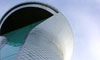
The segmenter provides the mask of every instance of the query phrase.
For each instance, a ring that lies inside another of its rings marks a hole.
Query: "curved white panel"
[[[68,23],[65,18],[61,13],[56,14],[54,16],[48,19],[45,21],[37,26],[35,28],[31,30],[31,32],[28,34],[28,37],[26,38],[25,43],[21,49],[21,51],[19,53],[17,57],[16,60],[21,60],[21,59],[28,60],[28,58],[25,58],[30,56],[27,56],[28,53],[30,55],[32,56],[32,54],[30,54],[30,52],[33,53],[33,55],[35,54],[37,54],[34,56],[33,57],[30,57],[30,59],[35,58],[37,57],[37,59],[42,58],[43,60],[45,60],[46,58],[48,58],[48,60],[70,60],[72,55],[72,51],[73,51],[73,35],[72,35],[72,32]],[[23,57],[23,55],[27,57]],[[39,54],[39,53],[42,53],[42,54]],[[30,50],[28,51],[28,50]],[[40,55],[38,56],[38,55]],[[35,56],[37,56],[35,57]],[[52,57],[50,58],[50,57]],[[25,52],[24,52],[25,51]],[[41,60],[41,59],[40,60]]]

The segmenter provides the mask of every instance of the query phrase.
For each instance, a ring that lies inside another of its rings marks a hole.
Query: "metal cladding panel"
[[[37,42],[34,42],[35,40],[32,39],[34,39],[33,37],[35,34],[34,33],[32,37],[31,38],[30,34],[28,35],[29,39],[26,39],[25,43],[22,47],[17,57],[16,58],[17,60],[24,59],[25,59],[26,56],[26,60],[29,59],[35,59],[35,58],[39,60],[43,59],[46,60],[44,59],[54,60],[52,59],[57,60],[67,60],[65,59],[69,60],[71,59],[73,48],[73,37],[72,32],[67,20],[66,19],[60,12],[55,13],[51,11],[53,10],[49,10],[51,12],[55,15],[49,19],[36,27],[35,29],[39,29],[35,31],[41,30],[39,31],[41,31],[44,33],[38,33],[36,37],[35,35],[35,39],[37,40]],[[5,13],[4,11],[1,15],[3,16],[8,10],[17,5],[22,3],[22,2],[26,3],[24,2],[36,2],[34,1],[26,1],[22,0],[24,1],[19,1],[14,4],[10,5],[8,9],[5,9]],[[29,52],[31,52],[35,54],[33,54],[31,55],[37,54],[33,57],[30,57],[32,56],[28,54],[32,54]],[[49,33],[51,34],[46,36],[47,39],[44,38],[45,34],[48,34]],[[27,40],[32,40],[34,41],[32,42],[35,43],[31,45],[32,41],[29,41],[29,44]],[[42,40],[48,40],[48,39],[52,42],[50,43],[49,41],[45,41],[45,42]],[[27,51],[27,50],[31,50],[32,51],[28,52]],[[39,53],[41,53],[40,56],[39,55],[38,57]],[[1,27],[3,25],[1,24],[0,24]],[[40,42],[38,42],[38,39],[39,39]],[[7,6],[6,4],[5,8]],[[48,10],[49,9],[45,8],[46,9]],[[38,34],[39,34],[41,35],[39,36]],[[41,48],[40,49],[40,50],[37,49]],[[14,2],[13,0],[12,3]],[[43,30],[44,30],[44,32],[42,31]],[[39,47],[38,45],[39,43]],[[43,35],[44,34],[44,37]],[[32,46],[33,45],[35,46]],[[37,50],[34,50],[35,49]]]
[[[47,60],[45,59],[52,60],[50,59],[55,60],[70,60],[72,54],[73,48],[73,38],[71,30],[68,23],[67,23],[65,18],[62,14],[58,13],[60,14],[56,14],[52,17],[48,19],[42,23],[37,26],[33,29],[31,31],[28,35],[25,41],[25,43],[22,47],[16,58],[16,60],[26,60],[31,59],[29,60],[35,59],[39,60],[43,59],[41,60]]]

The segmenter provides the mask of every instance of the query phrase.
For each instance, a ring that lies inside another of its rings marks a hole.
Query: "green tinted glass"
[[[14,60],[14,59],[20,48],[22,46],[27,35],[30,31],[32,29],[37,25],[41,23],[42,21],[38,22],[35,23],[24,27],[11,32],[4,34],[4,37],[5,35],[8,39],[8,43],[2,48],[1,53],[1,60]]]
[[[6,36],[8,39],[8,41],[6,45],[1,49],[0,53],[1,57],[0,55],[0,60],[14,60],[17,53],[19,52],[20,48],[24,43],[24,41],[27,35],[30,31],[32,29],[37,25],[39,24],[50,17],[54,15],[53,14],[46,10],[36,7],[24,7],[26,8],[22,8],[18,10],[16,10],[11,14],[8,16],[7,17],[3,23],[1,28],[0,31],[0,35],[2,36]],[[8,11],[11,12],[11,11],[12,10]],[[6,16],[7,15],[3,16],[6,17]]]

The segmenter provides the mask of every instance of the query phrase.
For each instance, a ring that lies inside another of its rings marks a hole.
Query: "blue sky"
[[[55,0],[43,0],[54,6],[57,8],[58,8],[58,10],[64,14],[68,20],[71,26],[74,36],[74,49],[73,53],[72,58],[71,60],[100,60],[100,0],[59,0],[61,1]]]

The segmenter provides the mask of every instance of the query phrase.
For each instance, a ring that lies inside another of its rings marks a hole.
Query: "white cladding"
[[[33,29],[31,31],[28,35],[25,41],[25,43],[22,47],[16,58],[16,60],[70,60],[72,54],[73,46],[73,38],[71,30],[68,23],[67,22],[65,18],[62,14],[58,13],[59,14],[56,14],[52,17],[48,19],[42,23],[37,26]]]
[[[1,49],[7,42],[7,38],[3,36],[0,36],[0,51]]]

